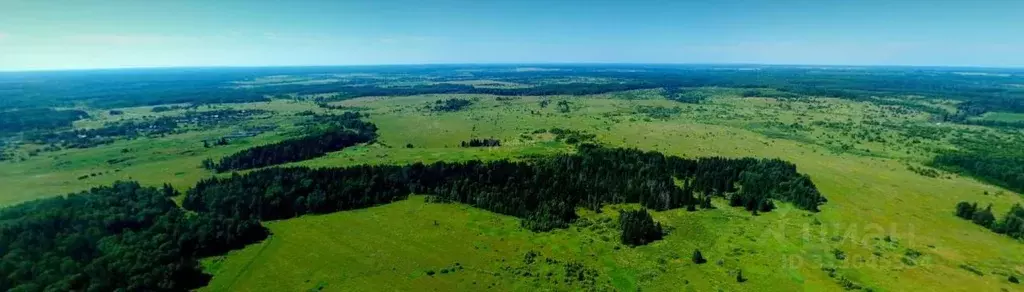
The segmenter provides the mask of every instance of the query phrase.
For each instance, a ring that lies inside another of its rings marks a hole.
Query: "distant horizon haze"
[[[823,64],[769,64],[747,63],[638,63],[586,62],[560,62],[538,63],[506,62],[508,63],[426,63],[384,64],[341,64],[293,65],[263,65],[191,66],[153,66],[119,67],[75,68],[59,68],[51,69],[47,68],[20,70],[10,70],[0,69],[0,74],[7,73],[27,73],[107,71],[156,70],[185,70],[192,69],[196,70],[263,69],[314,68],[350,68],[373,67],[458,67],[462,66],[527,67],[533,66],[552,67],[567,67],[580,66],[585,67],[620,66],[634,68],[645,66],[686,67],[693,67],[697,68],[706,67],[734,67],[741,69],[756,67],[801,68],[807,67],[814,68],[845,69],[871,69],[898,68],[909,69],[918,68],[922,69],[963,70],[975,70],[1020,73],[1024,74],[1024,66],[957,66],[935,65],[891,65],[887,64],[877,65]]]
[[[19,71],[186,67],[278,67],[465,64],[676,64],[824,66],[898,66],[1024,68],[1024,38],[1015,37],[1024,26],[1024,1],[918,1],[914,0],[816,1],[787,0],[771,1],[728,0],[716,1],[535,1],[398,0],[384,1],[293,1],[285,3],[265,1],[209,1],[187,0],[160,2],[83,0],[75,2],[0,0],[0,71]]]

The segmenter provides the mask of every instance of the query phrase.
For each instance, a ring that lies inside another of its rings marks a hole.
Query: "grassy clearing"
[[[743,248],[718,248],[731,241],[767,240],[770,236],[759,231],[769,223],[796,210],[785,209],[773,214],[756,218],[737,210],[689,213],[679,210],[659,213],[655,216],[671,230],[667,239],[641,248],[630,248],[619,244],[614,222],[619,206],[610,206],[601,214],[585,213],[582,221],[569,229],[539,234],[520,229],[517,219],[457,204],[426,204],[421,196],[414,196],[407,200],[376,208],[267,223],[274,235],[268,240],[222,257],[208,259],[204,264],[217,275],[205,291],[271,291],[322,288],[326,290],[475,290],[489,288],[500,290],[573,290],[580,287],[565,283],[560,273],[548,278],[546,271],[558,271],[558,264],[523,264],[523,256],[531,251],[557,261],[574,261],[599,272],[597,289],[635,290],[639,286],[661,290],[673,287],[695,291],[722,288],[732,291],[783,290],[798,289],[802,284],[790,281],[788,273],[773,273],[776,266],[770,257],[774,252],[763,253]],[[740,269],[757,281],[741,284],[726,280],[729,274]],[[699,247],[712,262],[699,266],[689,261],[689,254]],[[734,228],[729,234],[716,232],[722,223]],[[447,273],[438,271],[456,264],[466,268]],[[540,273],[539,277],[525,276],[521,271]],[[728,254],[745,254],[742,261]],[[813,281],[805,281],[805,287],[815,287]],[[509,267],[527,268],[512,272]]]
[[[310,216],[267,224],[274,234],[270,239],[219,259],[212,259],[208,263],[219,276],[205,289],[212,291],[277,291],[315,288],[321,285],[330,290],[441,290],[482,288],[494,285],[508,285],[490,274],[503,257],[507,259],[523,246],[529,236],[528,232],[516,230],[518,226],[516,218],[500,216],[465,206],[425,204],[422,197],[414,197],[409,200],[381,207],[319,216]],[[467,268],[450,274],[428,276],[427,271],[437,271],[456,263]],[[296,250],[297,244],[305,247]]]

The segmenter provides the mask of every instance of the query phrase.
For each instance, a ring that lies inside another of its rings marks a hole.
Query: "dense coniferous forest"
[[[526,162],[497,161],[489,162],[471,161],[454,163],[440,162],[427,165],[417,164],[402,166],[362,166],[346,168],[310,169],[302,168],[270,169],[202,181],[187,193],[183,206],[190,210],[215,213],[234,218],[283,219],[309,213],[325,213],[385,203],[402,198],[410,193],[432,194],[439,201],[460,202],[495,212],[523,218],[523,226],[540,231],[563,227],[576,218],[575,209],[580,206],[596,210],[605,204],[620,203],[638,203],[655,211],[699,205],[703,202],[695,194],[728,196],[746,206],[762,206],[771,199],[791,202],[803,209],[814,211],[825,201],[807,177],[796,173],[794,165],[778,160],[708,158],[693,160],[665,156],[659,153],[620,149],[608,149],[587,145],[576,155],[563,155]],[[684,181],[682,188],[676,184],[676,178]],[[770,181],[775,185],[764,185]]]
[[[963,219],[972,221],[974,223],[989,229],[995,232],[1006,235],[1019,240],[1024,240],[1024,208],[1019,204],[1014,204],[1011,208],[1001,219],[997,219],[993,213],[991,204],[983,209],[979,208],[977,203],[959,202],[956,206],[955,215]]]
[[[318,122],[311,122],[310,130],[315,133],[298,138],[286,140],[271,144],[246,149],[223,158],[216,162],[212,160],[205,160],[202,166],[220,172],[256,168],[285,163],[306,160],[324,155],[329,152],[335,151],[361,143],[366,143],[372,141],[377,137],[375,124],[360,121],[358,113],[347,112],[336,116],[319,116],[313,118]],[[313,129],[313,126],[322,126],[327,125],[320,129]]]
[[[0,111],[0,133],[13,133],[32,130],[51,130],[71,127],[73,122],[90,116],[86,112],[79,110],[56,110],[49,108],[34,108],[27,109],[4,111]]]
[[[467,141],[462,141],[460,144],[461,147],[496,147],[501,146],[500,140],[491,138],[479,139],[474,139]]]
[[[257,221],[229,218],[210,213],[188,215],[169,198],[166,189],[144,188],[133,182],[119,182],[109,187],[99,187],[82,193],[25,203],[0,210],[0,290],[7,291],[166,291],[180,291],[200,287],[210,277],[202,274],[197,258],[218,254],[266,238],[267,232]]]
[[[972,176],[984,181],[1018,192],[1024,192],[1024,152],[1011,142],[988,139],[976,141],[954,140],[955,144],[961,147],[961,150],[944,152],[937,155],[930,163],[935,167]]]

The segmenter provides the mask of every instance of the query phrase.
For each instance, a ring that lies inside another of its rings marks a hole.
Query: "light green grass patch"
[[[995,112],[988,112],[983,114],[980,119],[987,120],[1007,122],[1019,122],[1024,121],[1024,113]]]

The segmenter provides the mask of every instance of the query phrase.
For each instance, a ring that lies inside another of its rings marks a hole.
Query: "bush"
[[[695,250],[693,254],[693,255],[692,259],[695,264],[702,264],[707,262],[705,258],[704,258],[699,250]]]
[[[832,252],[834,256],[837,260],[845,260],[846,256],[844,251],[837,249],[833,249]]]

